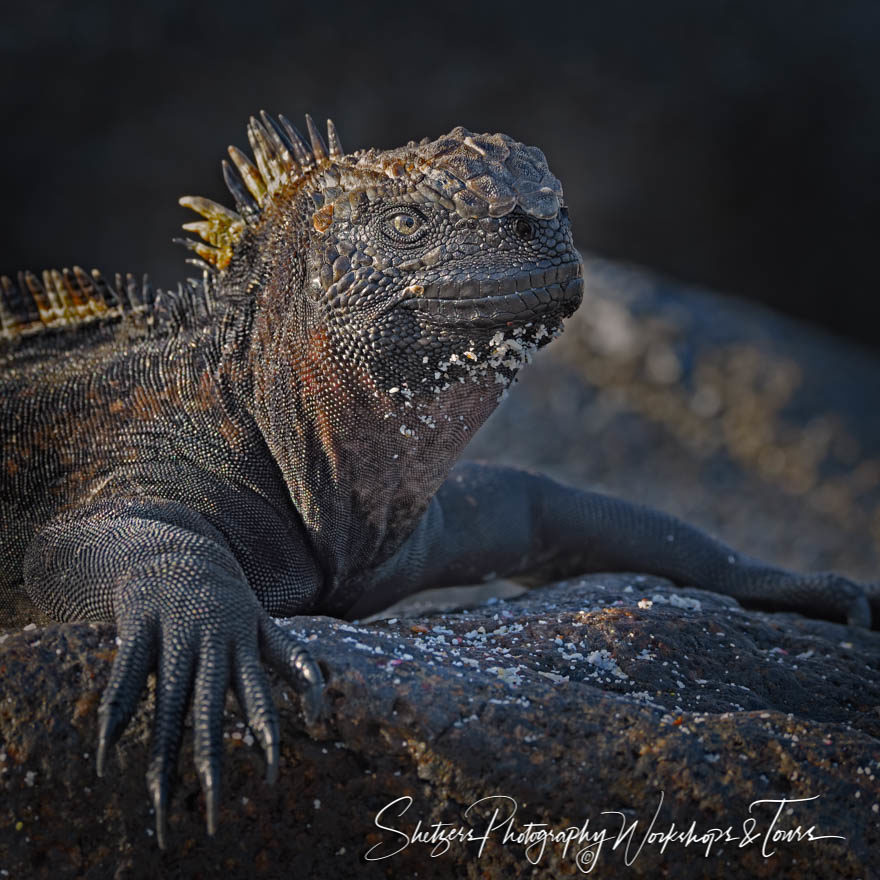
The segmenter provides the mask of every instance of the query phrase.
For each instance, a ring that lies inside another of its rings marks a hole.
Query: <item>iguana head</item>
[[[187,197],[181,201],[206,219],[187,226],[205,241],[190,243],[206,267],[220,274],[212,287],[233,319],[232,345],[224,345],[230,382],[254,417],[330,578],[339,580],[392,554],[412,529],[470,437],[494,409],[514,375],[535,348],[552,338],[582,299],[581,261],[573,246],[560,183],[549,173],[543,153],[503,135],[475,135],[460,127],[444,136],[388,151],[370,150],[344,154],[331,122],[326,143],[306,116],[310,145],[282,115],[277,122],[264,113],[247,128],[256,165],[233,147],[223,172],[239,208],[235,212],[207,200]]]
[[[326,336],[339,359],[362,367],[381,392],[396,388],[413,397],[439,393],[452,382],[473,381],[502,390],[532,349],[551,339],[580,302],[582,291],[581,261],[573,245],[560,182],[550,173],[543,153],[501,134],[474,134],[459,126],[443,137],[385,151],[372,149],[344,155],[333,123],[329,121],[327,144],[306,116],[310,145],[282,115],[277,122],[264,113],[247,127],[256,165],[230,147],[231,164],[224,162],[224,175],[238,206],[235,212],[204,199],[186,197],[180,202],[204,215],[205,221],[186,225],[206,241],[188,244],[229,285],[254,292],[277,334],[288,322]]]

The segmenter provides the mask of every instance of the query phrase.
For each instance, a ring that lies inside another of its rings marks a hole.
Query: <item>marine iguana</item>
[[[323,682],[317,662],[271,618],[316,612],[358,618],[423,587],[477,582],[488,574],[534,580],[598,570],[640,570],[726,593],[738,599],[868,626],[871,612],[862,587],[834,574],[798,575],[750,559],[666,514],[511,469],[454,462],[535,349],[550,341],[582,300],[582,263],[573,243],[562,189],[541,152],[501,134],[474,134],[463,128],[397,149],[344,153],[332,121],[325,140],[307,115],[308,143],[287,119],[262,114],[247,126],[254,162],[232,146],[222,169],[237,210],[195,196],[180,199],[204,218],[184,227],[202,239],[186,241],[204,275],[170,292],[156,292],[129,276],[113,284],[77,268],[2,279],[0,298],[0,443],[0,623],[21,623],[37,608],[55,620],[115,619],[120,645],[99,711],[98,773],[135,709],[150,671],[157,673],[155,732],[147,780],[163,848],[169,795],[187,707],[193,705],[196,767],[206,799],[208,833],[217,829],[224,698],[230,682],[266,757],[268,779],[277,775],[279,729],[262,660],[278,668],[301,692],[307,718],[319,713]]]

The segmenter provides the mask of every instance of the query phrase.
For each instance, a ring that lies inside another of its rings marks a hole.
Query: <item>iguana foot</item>
[[[217,830],[221,781],[223,712],[230,678],[247,723],[260,745],[266,760],[266,778],[270,784],[277,778],[280,740],[278,717],[261,659],[267,661],[300,692],[305,718],[311,724],[320,713],[323,682],[321,670],[306,648],[272,621],[246,586],[228,577],[219,579],[216,572],[190,592],[150,589],[143,581],[122,593],[118,607],[119,649],[99,710],[98,775],[106,772],[107,755],[135,711],[149,672],[156,666],[157,678],[154,736],[146,784],[155,810],[157,839],[161,849],[167,846],[167,812],[187,706],[192,703],[194,739],[194,762],[205,798],[207,831],[212,836]]]

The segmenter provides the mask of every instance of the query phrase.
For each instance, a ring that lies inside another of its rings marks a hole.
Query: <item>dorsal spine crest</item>
[[[12,339],[29,336],[42,331],[70,329],[101,320],[112,320],[139,314],[151,309],[155,298],[147,275],[140,280],[131,275],[116,275],[115,285],[110,285],[96,268],[87,274],[79,265],[72,268],[45,270],[42,274],[42,281],[30,271],[19,272],[16,280],[6,276],[0,277],[0,339]]]
[[[178,202],[201,215],[205,220],[185,224],[183,228],[200,236],[202,241],[187,239],[177,240],[195,253],[199,259],[191,260],[204,269],[221,272],[228,267],[236,246],[249,227],[258,224],[268,205],[282,189],[307,185],[314,171],[325,171],[335,162],[343,158],[341,143],[332,121],[328,120],[328,135],[326,144],[310,115],[305,114],[309,143],[283,114],[276,120],[262,110],[259,118],[251,116],[247,129],[247,137],[253,153],[253,161],[237,147],[229,146],[228,152],[231,163],[223,162],[223,176],[237,207],[237,212],[206,198],[190,196],[183,196]]]

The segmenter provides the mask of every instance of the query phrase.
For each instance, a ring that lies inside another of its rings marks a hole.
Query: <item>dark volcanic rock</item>
[[[9,634],[0,645],[0,877],[295,876],[370,877],[565,877],[586,869],[586,841],[528,850],[496,827],[485,844],[456,840],[434,859],[431,844],[414,842],[382,861],[364,859],[400,849],[420,818],[425,833],[438,821],[482,837],[496,809],[496,824],[517,804],[511,830],[522,835],[531,821],[559,833],[573,826],[606,832],[593,877],[876,877],[880,847],[880,634],[789,616],[744,612],[725,597],[695,590],[674,590],[662,580],[631,575],[595,575],[461,613],[354,625],[319,617],[298,618],[290,625],[308,639],[328,672],[325,719],[306,732],[295,701],[280,683],[274,692],[283,717],[282,774],[274,789],[261,781],[262,763],[251,738],[231,711],[227,724],[222,825],[213,841],[203,831],[204,809],[186,743],[170,824],[170,851],[157,850],[144,785],[153,697],[146,701],[119,746],[106,779],[94,777],[96,709],[115,648],[111,626],[80,624]],[[743,824],[755,819],[753,843],[717,841],[705,857],[706,843],[649,842],[635,855],[656,813],[654,832],[720,829],[742,839]],[[622,819],[601,811],[620,811],[627,825],[637,821],[626,869],[624,846],[612,847]],[[764,842],[769,830],[842,836],[846,839],[793,839]],[[773,825],[777,806],[755,800],[814,799],[788,805]],[[398,798],[410,798],[385,811],[381,829],[374,824],[378,811]]]

